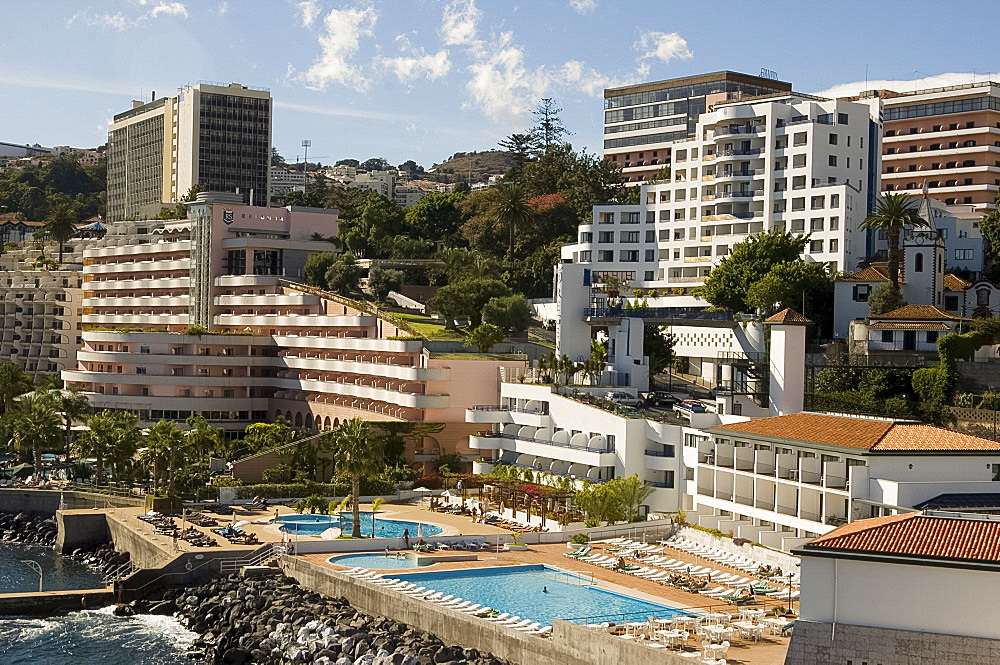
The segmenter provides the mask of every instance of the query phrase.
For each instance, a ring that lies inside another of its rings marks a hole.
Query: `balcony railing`
[[[675,455],[673,451],[656,450],[646,449],[645,452],[645,456],[664,457],[674,457]]]
[[[765,131],[765,127],[761,125],[749,126],[751,127],[744,126],[716,128],[715,132],[715,136],[720,136],[738,134],[760,133],[760,132]]]
[[[672,488],[673,484],[657,481],[653,481],[645,480],[644,483],[649,486],[657,488]]]
[[[744,149],[724,150],[717,153],[718,156],[749,156],[758,155],[762,152],[760,148],[754,148],[752,149]]]
[[[505,434],[501,432],[488,431],[477,433],[475,436],[486,438],[502,438],[554,446],[597,453],[607,453],[614,452],[614,448],[609,446],[601,448],[594,448],[577,444],[558,442],[549,440],[510,434]]]
[[[472,407],[472,411],[501,411],[539,415],[548,415],[548,409],[527,409],[498,405],[476,405]]]

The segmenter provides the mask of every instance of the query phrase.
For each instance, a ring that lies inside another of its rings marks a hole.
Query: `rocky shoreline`
[[[118,607],[116,615],[144,614],[175,615],[191,630],[200,635],[187,655],[192,659],[231,665],[250,663],[274,664],[311,663],[318,665],[510,665],[488,653],[444,644],[436,637],[386,617],[373,616],[357,611],[344,598],[334,599],[301,588],[295,580],[276,572],[272,577],[253,579],[234,574],[201,586],[166,590],[156,600],[139,600]]]
[[[28,546],[37,546],[51,548],[55,545],[58,529],[55,518],[37,514],[31,514],[23,513],[0,513],[0,543]],[[105,575],[127,563],[130,557],[128,553],[117,553],[112,543],[107,543],[91,548],[79,548],[65,556],[80,562]]]

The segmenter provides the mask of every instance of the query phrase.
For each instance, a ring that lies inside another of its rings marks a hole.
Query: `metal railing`
[[[537,439],[532,437],[511,434],[507,434],[500,432],[489,431],[487,432],[480,432],[473,436],[488,438],[505,438],[515,440],[554,446],[598,453],[607,453],[614,452],[614,448],[607,446],[603,448],[594,448],[577,444],[558,442],[550,440]]]

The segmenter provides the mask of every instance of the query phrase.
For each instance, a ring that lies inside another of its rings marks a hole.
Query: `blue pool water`
[[[541,565],[483,569],[402,574],[401,579],[486,606],[546,625],[557,619],[583,621],[594,623],[609,621],[643,621],[652,616],[664,618],[683,613],[683,611],[592,587],[589,579]]]
[[[410,569],[418,567],[416,561],[405,557],[397,558],[393,552],[388,558],[382,552],[330,557],[329,561],[334,564],[347,567],[361,567],[380,570]]]
[[[340,528],[345,535],[350,535],[353,527],[353,513],[345,512],[338,515],[298,514],[279,517],[278,522],[282,524],[281,530],[291,533],[296,531],[296,524],[300,535],[316,536],[330,528]],[[402,537],[405,530],[409,530],[409,535],[414,542],[418,539],[419,523],[411,521],[395,520],[376,518],[374,536],[387,538]],[[360,526],[362,535],[369,538],[372,534],[372,512],[361,512],[360,517]],[[423,536],[432,536],[440,534],[443,529],[433,525],[423,524]]]

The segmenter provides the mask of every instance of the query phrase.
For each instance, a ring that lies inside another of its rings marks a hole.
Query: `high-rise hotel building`
[[[884,191],[918,194],[926,183],[930,195],[948,205],[966,206],[976,214],[995,207],[994,202],[1000,187],[1000,84],[990,81],[902,93],[887,90],[869,91],[861,95],[861,99],[881,97],[884,105],[883,171],[881,176]]]
[[[640,182],[648,180],[670,162],[672,142],[694,137],[699,116],[718,102],[791,91],[791,83],[726,70],[693,76],[608,89],[604,90],[604,157],[621,167],[626,182]]]
[[[110,222],[154,217],[163,205],[177,202],[193,185],[202,185],[209,191],[239,193],[244,202],[267,205],[269,194],[272,112],[272,102],[269,92],[232,83],[227,86],[199,83],[182,89],[174,96],[160,98],[145,104],[136,101],[130,110],[116,115],[109,126],[108,149],[108,186],[107,217]]]

